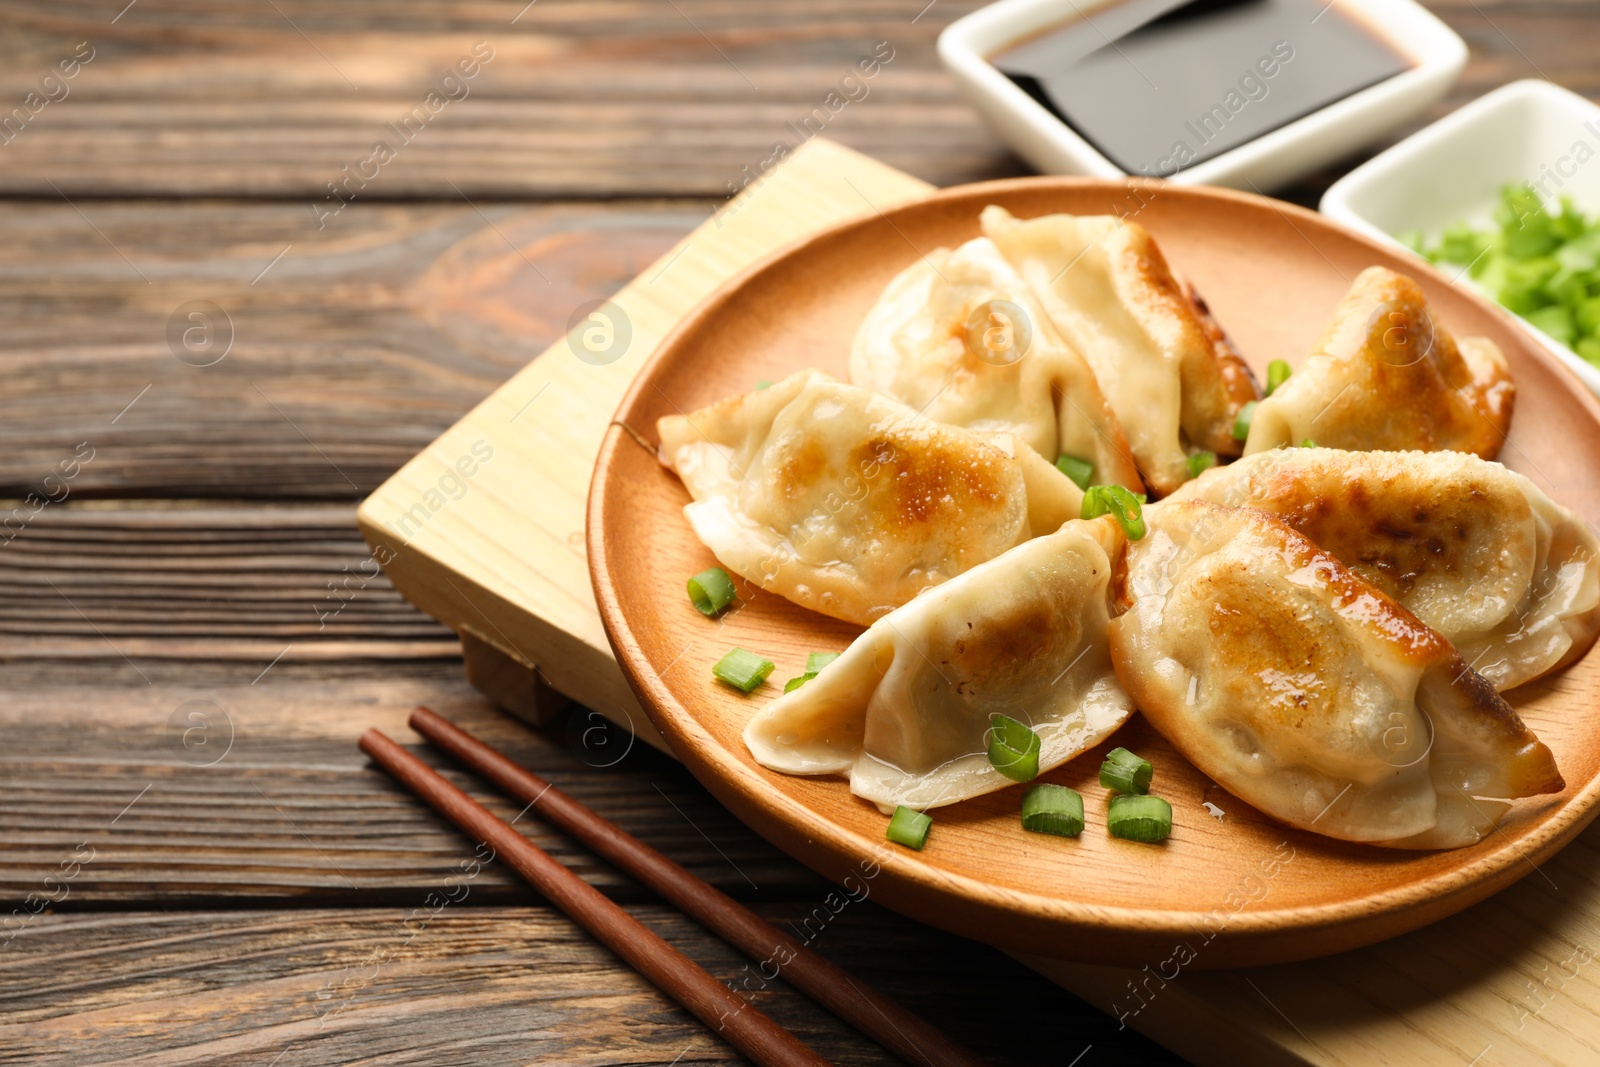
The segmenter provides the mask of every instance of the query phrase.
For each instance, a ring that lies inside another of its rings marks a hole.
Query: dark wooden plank
[[[369,491],[565,331],[578,304],[608,295],[641,271],[706,216],[689,203],[510,207],[356,205],[321,232],[302,205],[148,202],[83,205],[0,203],[0,320],[8,325],[0,350],[0,497],[34,498],[0,505],[0,523],[20,521],[42,501],[112,495],[356,500]],[[562,416],[553,409],[527,418]]]
[[[86,40],[95,51],[59,102],[47,104],[0,151],[0,192],[47,196],[203,195],[291,197],[332,206],[326,185],[369,158],[382,137],[395,142],[396,157],[356,192],[357,200],[405,197],[506,197],[723,196],[772,154],[775,144],[798,145],[796,127],[881,40],[895,51],[860,99],[827,116],[824,133],[940,185],[1018,173],[1022,166],[988,131],[937,62],[932,43],[941,29],[976,3],[897,0],[728,4],[705,0],[650,5],[592,0],[497,0],[465,6],[430,2],[318,4],[297,0],[253,7],[171,0],[141,0],[113,24],[118,4],[98,0],[28,0],[0,11],[0,102],[20,103],[42,76]],[[1461,82],[1430,119],[1509,79],[1539,76],[1600,96],[1600,72],[1589,59],[1600,11],[1582,0],[1436,0],[1430,5],[1470,42],[1474,58]],[[388,132],[481,39],[495,52],[461,100],[447,104],[405,144]],[[1301,201],[1314,195],[1326,175],[1289,191]]]
[[[630,5],[589,3],[508,2],[231,6],[139,0],[137,5],[32,0],[0,10],[0,104],[17,102],[80,39],[97,50],[70,90],[0,149],[0,190],[46,198],[1,204],[0,494],[60,496],[0,548],[1,898],[33,916],[0,954],[0,1061],[74,1062],[115,1058],[415,1062],[725,1062],[728,1052],[493,867],[413,942],[397,932],[470,852],[457,836],[363,763],[353,737],[374,722],[405,738],[403,713],[420,699],[462,720],[715,883],[793,921],[816,909],[827,888],[738,825],[677,767],[640,749],[610,769],[611,750],[585,746],[582,718],[534,734],[490,711],[461,681],[450,638],[373,582],[326,622],[315,610],[328,582],[365,557],[347,507],[557,336],[575,305],[615,289],[695,224],[875,40],[890,40],[896,57],[826,132],[940,184],[1014,172],[1018,165],[957,97],[932,55],[932,37],[962,6],[909,4]],[[1069,1062],[1083,1046],[1149,1063],[1160,1053],[989,951],[901,921],[868,903],[847,908],[819,946],[1004,1062]],[[1588,46],[1600,17],[1593,3],[1437,3],[1474,48],[1466,77],[1435,115],[1508,79],[1538,74],[1600,96]],[[486,71],[336,217],[324,190],[478,38],[497,49]],[[535,825],[532,836],[730,979],[743,964],[614,873]],[[883,1057],[780,988],[756,999],[839,1061],[876,1063]],[[225,309],[235,344],[215,366],[168,339],[175,311],[196,300]],[[347,502],[277,508],[80,506],[97,498],[133,496]],[[697,202],[527,206],[491,198],[697,196]],[[99,197],[147,193],[285,198],[280,204],[120,202]],[[1287,191],[1312,203],[1333,171]],[[126,914],[156,904],[193,913]]]
[[[375,725],[404,743],[422,744],[403,722],[417,702],[434,706],[736,897],[759,899],[814,890],[822,882],[747,830],[674,762],[625,736],[590,731],[602,722],[581,709],[538,732],[490,708],[466,686],[457,661],[441,660],[393,676],[371,665],[362,680],[308,680],[279,663],[253,682],[263,663],[238,664],[231,682],[91,685],[0,690],[0,732],[10,739],[0,760],[0,899],[8,910],[48,903],[57,910],[132,906],[153,901],[190,908],[272,901],[307,905],[400,903],[441,882],[472,849],[459,834],[370,764],[354,745],[361,731]],[[644,891],[531,817],[518,823],[533,840],[619,899],[642,899]],[[424,747],[422,755],[509,820],[520,810]],[[482,899],[501,902],[523,899],[523,889],[496,869],[480,878]],[[69,885],[45,882],[80,846],[95,853]]]
[[[320,229],[306,204],[90,202],[76,204],[0,203],[0,317],[9,324],[0,359],[9,386],[0,396],[0,495],[118,495],[355,499],[369,490],[562,332],[574,307],[614,290],[704,217],[707,204],[396,206],[357,201]],[[1597,95],[1600,85],[1581,45],[1600,25],[1600,10],[1589,4],[1451,5],[1441,11],[1473,41],[1474,55],[1466,76],[1441,111],[1498,83],[1538,70]],[[233,347],[214,367],[190,366],[208,357],[175,344],[197,300],[220,307],[216,336],[231,331]],[[1336,172],[1330,170],[1295,186],[1293,198],[1312,203]],[[31,40],[54,24],[35,9],[16,41]],[[785,32],[800,34],[805,18],[790,13]],[[1,169],[24,140],[0,149]]]
[[[540,907],[480,907],[478,884],[487,870],[448,889],[460,902],[441,906],[421,889],[400,907],[356,910],[39,916],[22,927],[0,956],[0,1063],[89,1062],[242,1062],[283,1067],[343,1063],[677,1065],[744,1062],[730,1049],[559,915]],[[1162,1066],[1182,1062],[991,949],[907,922],[866,899],[841,905],[816,897],[757,907],[770,920],[810,932],[813,947],[942,1026],[999,1065],[1127,1062]],[[764,982],[748,962],[668,908],[631,908],[641,920],[735,987],[834,1063],[897,1065],[895,1059],[778,982]]]
[[[91,507],[69,498],[0,528],[0,686],[24,689],[90,680],[98,686],[245,686],[271,666],[272,678],[324,683],[351,674],[369,678],[400,669],[454,673],[460,650],[454,634],[408,606],[381,574],[356,530],[352,505],[196,506],[167,502]]]
[[[0,153],[0,192],[45,195],[289,196],[319,201],[385,139],[395,151],[392,163],[369,165],[358,198],[471,197],[723,195],[783,143],[795,148],[805,135],[795,129],[819,107],[811,126],[931,181],[950,184],[1012,173],[1017,163],[989,135],[939,66],[932,45],[943,26],[976,3],[944,0],[918,17],[927,0],[833,0],[742,5],[699,0],[646,4],[600,0],[501,0],[458,6],[441,2],[320,4],[299,0],[249,7],[168,0],[142,0],[113,24],[118,6],[97,0],[34,0],[8,5],[0,19],[0,101],[21,100],[41,77],[86,40],[94,56],[66,86],[69,96],[44,106]],[[491,58],[470,81],[442,87],[458,98],[421,115],[408,142],[391,131],[476,47]],[[827,111],[828,97],[882,41],[890,61],[870,80],[845,85],[854,102]]]
[[[388,583],[356,530],[351,506],[218,507],[130,506],[84,508],[68,503],[44,509],[0,535],[0,633],[15,639],[10,654],[63,638],[100,639],[99,655],[123,639],[169,642],[168,654],[220,655],[226,645],[243,639],[296,644],[350,641],[449,642],[455,635],[406,604]]]

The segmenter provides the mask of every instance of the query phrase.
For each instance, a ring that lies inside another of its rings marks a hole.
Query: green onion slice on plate
[[[835,652],[812,652],[808,654],[806,665],[806,673],[813,676],[821,671],[825,666],[838,658],[841,653]]]
[[[1107,823],[1108,829],[1113,837],[1148,843],[1162,842],[1170,835],[1172,827],[1170,804],[1162,798],[1138,794],[1117,794],[1110,799]]]
[[[784,693],[789,693],[799,688],[812,679],[829,663],[838,658],[841,653],[833,652],[821,653],[813,652],[808,654],[805,672],[799,676],[791,679],[784,685]]]
[[[920,851],[926,843],[933,821],[930,816],[903,806],[897,806],[891,818],[886,831],[886,838],[890,841]]]
[[[773,662],[737,646],[723,656],[711,669],[714,676],[725,683],[748,694],[762,684],[775,668]]]
[[[735,588],[728,574],[721,567],[712,567],[688,579],[687,586],[689,598],[695,607],[704,615],[713,618],[736,599]]]
[[[1147,793],[1153,777],[1153,767],[1151,763],[1122,747],[1117,747],[1108,754],[1100,769],[1099,776],[1100,783],[1107,788],[1121,793],[1138,794]]]
[[[1118,485],[1098,485],[1089,487],[1085,494],[1080,513],[1081,518],[1090,519],[1109,514],[1113,515],[1126,536],[1131,540],[1140,540],[1147,530],[1141,512],[1141,497]]]
[[[1056,467],[1081,489],[1088,489],[1094,470],[1093,462],[1067,454],[1061,454],[1056,461]]]
[[[1246,403],[1239,411],[1233,428],[1232,435],[1235,440],[1242,441],[1247,440],[1256,409],[1259,401],[1253,400]]]
[[[1023,795],[1021,806],[1021,820],[1023,828],[1028,831],[1066,837],[1078,837],[1085,826],[1083,800],[1081,794],[1069,788],[1046,783],[1040,783],[1030,787]]]
[[[1281,385],[1291,377],[1292,371],[1288,363],[1283,360],[1273,360],[1268,365],[1267,376],[1266,395],[1270,397]]]
[[[1027,724],[1003,715],[995,715],[991,723],[989,734],[988,757],[992,765],[1004,776],[1018,782],[1029,781],[1038,776],[1041,739]]]
[[[1188,472],[1191,478],[1197,477],[1206,470],[1213,468],[1217,465],[1217,457],[1215,453],[1210,451],[1199,451],[1189,456],[1187,460]]]

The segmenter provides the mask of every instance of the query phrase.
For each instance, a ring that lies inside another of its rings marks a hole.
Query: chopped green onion
[[[1040,783],[1029,788],[1023,795],[1021,807],[1021,820],[1023,828],[1028,831],[1066,837],[1077,837],[1085,827],[1083,800],[1081,795],[1072,789],[1052,784]]]
[[[1291,377],[1292,371],[1288,363],[1283,360],[1273,360],[1268,364],[1267,375],[1266,395],[1270,397],[1281,385]]]
[[[1575,343],[1577,335],[1572,314],[1568,308],[1560,305],[1553,305],[1528,311],[1523,316],[1529,323],[1569,347]]]
[[[1547,334],[1570,347],[1592,363],[1600,362],[1600,309],[1594,302],[1600,298],[1600,218],[1587,216],[1566,197],[1548,203],[1531,185],[1503,185],[1500,204],[1491,226],[1480,230],[1462,221],[1446,228],[1434,242],[1418,240],[1414,247],[1433,262],[1457,263],[1501,304]]]
[[[989,734],[988,757],[992,765],[1004,776],[1018,782],[1029,781],[1038,776],[1041,739],[1028,725],[1003,715],[996,715],[992,721]]]
[[[735,588],[728,574],[721,567],[712,567],[690,578],[687,583],[688,595],[694,606],[707,617],[714,617],[736,599]]]
[[[1092,462],[1067,454],[1061,454],[1056,461],[1056,467],[1081,489],[1088,489],[1094,470],[1094,466]]]
[[[1240,441],[1246,440],[1249,434],[1254,414],[1259,402],[1254,400],[1246,403],[1239,411],[1233,428],[1232,435],[1235,440]]]
[[[773,383],[771,380],[763,379],[757,381],[755,388],[757,390],[765,390],[771,387]]]
[[[1313,439],[1307,438],[1301,443],[1301,448],[1314,448],[1318,447],[1316,443]]]
[[[1153,775],[1152,763],[1119,746],[1108,754],[1100,769],[1099,782],[1107,788],[1122,793],[1147,794]]]
[[[1082,519],[1091,519],[1107,514],[1112,514],[1127,537],[1132,540],[1140,540],[1147,530],[1141,512],[1142,498],[1119,485],[1100,485],[1088,487],[1079,513]]]
[[[808,654],[805,670],[807,674],[814,675],[821,671],[825,666],[839,657],[840,653],[836,652],[812,652]]]
[[[1148,843],[1162,842],[1170,835],[1172,828],[1170,804],[1162,798],[1136,794],[1121,794],[1111,797],[1106,826],[1113,837]]]
[[[712,671],[716,678],[746,693],[751,692],[765,681],[776,666],[773,662],[741,648],[734,647],[713,666]]]
[[[786,682],[784,688],[786,694],[799,688],[812,679],[816,677],[823,667],[839,657],[840,653],[835,652],[823,653],[812,652],[808,654],[805,672],[801,675]]]
[[[886,831],[886,838],[890,841],[920,851],[926,843],[933,821],[929,815],[903,806],[897,806],[891,818]]]
[[[1217,457],[1214,452],[1206,451],[1200,451],[1189,456],[1187,460],[1188,471],[1191,478],[1197,477],[1206,470],[1213,468],[1217,465]]]

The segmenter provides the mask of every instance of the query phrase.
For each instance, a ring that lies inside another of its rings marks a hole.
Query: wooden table
[[[537,732],[494,710],[464,682],[456,637],[403,603],[375,569],[353,521],[357,501],[564,330],[576,306],[611,293],[701,220],[881,40],[894,52],[868,93],[829,119],[826,134],[939,185],[1023,172],[958,97],[932,55],[937,31],[970,5],[909,3],[625,4],[511,0],[247,4],[32,0],[0,9],[0,496],[0,715],[5,737],[0,813],[0,1062],[487,1063],[681,1064],[737,1061],[734,1053],[495,866],[464,877],[465,842],[366,763],[353,742],[374,724],[413,744],[403,716],[421,701],[462,722],[722,888],[781,922],[815,922],[829,887],[740,826],[674,764],[573,709]],[[899,919],[868,900],[830,916],[815,946],[1002,1063],[1180,1062],[994,951]],[[1474,58],[1442,112],[1507,80],[1538,75],[1600,97],[1595,4],[1449,1],[1432,5],[1470,41]],[[630,882],[530,820],[527,832],[725,980],[740,981],[745,961]],[[832,1060],[891,1063],[886,1054],[779,984],[752,998]],[[1285,193],[1313,203],[1330,173]]]

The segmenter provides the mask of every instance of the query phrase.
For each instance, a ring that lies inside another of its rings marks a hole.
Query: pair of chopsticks
[[[418,707],[409,718],[410,727],[505,792],[535,808],[549,822],[648,887],[755,960],[781,964],[781,977],[910,1064],[931,1067],[978,1067],[985,1062],[916,1015],[872,989],[632,835],[425,707]],[[378,730],[369,728],[359,740],[362,751],[471,838],[484,843],[539,892],[641,974],[756,1063],[784,1067],[827,1063],[784,1029],[514,829]]]

